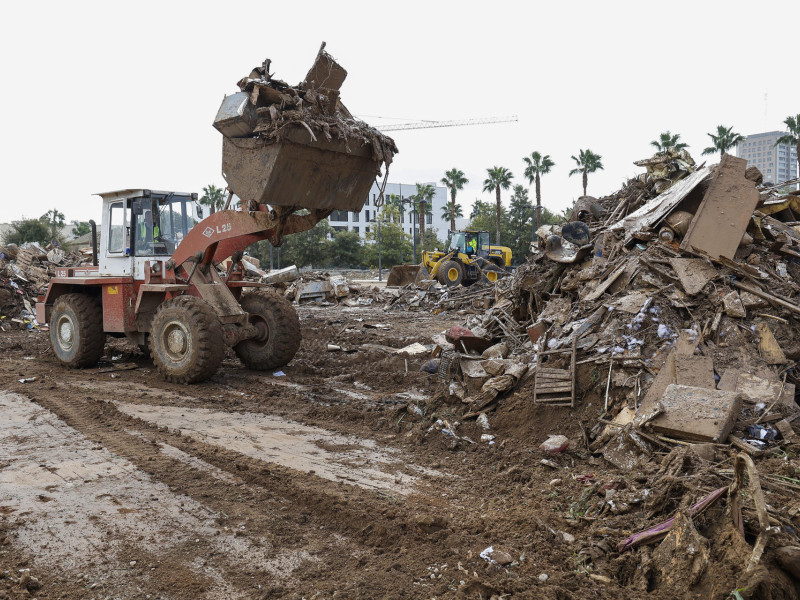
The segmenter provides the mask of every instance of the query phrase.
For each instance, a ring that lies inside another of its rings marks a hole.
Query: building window
[[[354,222],[359,222],[360,214],[359,212],[352,212],[352,217],[351,221]]]
[[[332,226],[332,229],[335,231],[339,232],[343,231],[347,231],[347,226]]]
[[[431,212],[427,212],[425,216],[426,218],[426,224],[431,225],[432,223],[432,214]]]
[[[370,212],[369,210],[365,210],[365,221],[368,222],[370,221]]]
[[[368,226],[367,225],[364,229],[365,233],[370,233],[370,227]]]
[[[334,210],[329,217],[329,221],[339,221],[348,222],[347,211],[338,210]]]

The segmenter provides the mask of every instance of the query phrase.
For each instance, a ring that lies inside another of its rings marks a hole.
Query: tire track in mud
[[[320,481],[315,477],[263,462],[165,429],[126,415],[107,402],[83,397],[77,398],[24,386],[17,386],[37,403],[49,410],[89,439],[127,460],[175,493],[187,495],[223,517],[216,519],[220,526],[234,530],[244,524],[243,536],[260,536],[277,549],[306,549],[320,561],[296,574],[300,589],[342,590],[354,585],[359,589],[372,589],[377,596],[385,596],[387,590],[396,588],[398,576],[409,581],[425,566],[441,560],[442,550],[436,542],[449,534],[438,516],[427,516],[416,507],[412,515],[406,512],[403,498],[389,494],[377,495],[347,485]],[[237,485],[222,481],[210,471],[187,466],[185,458],[179,459],[164,452],[165,445],[198,459],[237,479]],[[251,567],[225,563],[226,580],[246,581],[253,577]],[[413,547],[414,560],[398,563],[393,556],[406,553]],[[163,565],[165,560],[178,566],[181,557],[160,557]],[[179,586],[179,582],[158,580],[169,588]],[[278,580],[274,585],[276,591],[290,589]],[[198,581],[185,597],[196,597]],[[48,387],[65,390],[70,386],[60,383]],[[182,570],[170,569],[173,574]]]

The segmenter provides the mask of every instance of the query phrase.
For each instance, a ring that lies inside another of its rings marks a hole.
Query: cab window
[[[125,237],[124,206],[122,202],[110,204],[109,212],[109,228],[108,253],[121,253],[124,251]]]

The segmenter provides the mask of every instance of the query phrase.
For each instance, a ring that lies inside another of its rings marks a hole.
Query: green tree
[[[404,206],[399,196],[395,194],[390,194],[385,197],[385,202],[381,209],[382,217],[385,220],[390,220],[396,223],[402,223],[404,215]]]
[[[652,146],[656,147],[658,152],[666,152],[670,147],[674,147],[677,151],[688,147],[688,144],[679,142],[680,134],[673,134],[668,130],[660,134],[660,139],[649,142]]]
[[[424,234],[420,236],[419,245],[421,251],[431,251],[443,247],[443,243],[439,240],[437,228],[431,228],[425,230]]]
[[[488,203],[480,199],[476,199],[472,207],[469,217],[471,220],[482,214],[485,214],[487,207]]]
[[[42,245],[46,245],[51,239],[50,230],[47,224],[40,219],[29,219],[12,223],[11,228],[4,236],[3,241],[6,244],[16,244],[18,246],[27,242],[36,242]]]
[[[303,232],[287,235],[281,249],[281,263],[283,267],[294,264],[300,267],[320,268],[330,265],[330,244],[329,237],[333,231],[327,220],[323,219],[319,222],[313,228]]]
[[[361,238],[357,232],[351,231],[339,231],[334,234],[330,244],[331,265],[335,267],[340,267],[355,268],[363,265],[363,248]]]
[[[450,190],[451,198],[449,209],[443,209],[442,218],[450,220],[450,230],[454,231],[456,227],[455,222],[455,217],[464,217],[460,207],[456,203],[456,196],[458,191],[462,190],[465,184],[469,182],[464,173],[456,168],[445,172],[445,176],[440,181]],[[449,212],[449,217],[445,215]]]
[[[87,234],[91,231],[90,223],[76,220],[72,220],[73,227],[70,233],[76,238],[77,238]]]
[[[47,225],[51,239],[60,239],[60,230],[66,225],[65,215],[61,212],[54,208],[53,208],[40,217],[40,220]]]
[[[496,197],[496,239],[495,243],[499,245],[501,242],[501,216],[502,212],[501,195],[501,189],[506,190],[510,188],[513,175],[511,171],[504,167],[495,166],[487,169],[488,176],[483,183],[483,191],[488,192],[495,191]]]
[[[382,266],[387,267],[402,264],[405,256],[409,256],[412,251],[411,237],[403,231],[402,225],[390,222],[382,225],[381,230],[381,241],[380,248]],[[377,267],[378,263],[377,227],[370,229],[366,236],[369,243],[365,245],[365,254],[367,262],[371,266]]]
[[[800,113],[795,116],[788,116],[784,121],[784,123],[787,127],[788,133],[778,138],[775,144],[776,146],[779,144],[795,145],[797,153],[798,164],[800,167]]]
[[[535,184],[536,204],[535,226],[533,230],[538,229],[541,222],[540,214],[542,209],[541,202],[540,179],[541,175],[550,173],[551,169],[555,164],[552,160],[549,155],[542,155],[538,152],[534,150],[529,157],[524,157],[523,159],[527,166],[526,167],[524,173],[530,184]]]
[[[529,198],[529,191],[521,185],[515,185],[513,188],[505,231],[505,245],[511,248],[515,262],[519,262],[522,258],[528,254],[533,220],[533,206]]]
[[[451,202],[442,206],[441,217],[442,220],[451,220],[450,230],[454,232],[455,222],[455,218],[462,218],[464,215],[462,205],[457,203],[453,205]]]
[[[601,161],[602,156],[594,153],[590,149],[583,150],[581,149],[577,158],[574,154],[571,158],[576,162],[577,167],[569,172],[569,176],[577,174],[582,174],[583,195],[587,196],[588,174],[604,168]]]
[[[426,184],[416,183],[416,193],[410,197],[410,200],[418,206],[418,215],[420,238],[422,240],[425,236],[425,216],[427,212],[427,205],[430,204],[435,196],[436,190],[432,184]]]
[[[224,192],[223,188],[217,188],[214,184],[210,184],[202,188],[203,192],[203,196],[199,199],[201,205],[209,206],[210,214],[213,214],[224,206]]]
[[[468,228],[469,229],[483,231],[489,231],[496,226],[497,220],[497,208],[495,204],[481,201],[479,205],[477,201],[477,210],[473,210]],[[500,220],[504,231],[508,224],[508,215],[501,205]]]
[[[731,127],[725,127],[718,124],[716,134],[711,133],[707,134],[712,140],[712,145],[706,148],[702,152],[703,155],[714,154],[719,151],[721,160],[728,150],[734,147],[745,139],[743,136],[733,131]]]

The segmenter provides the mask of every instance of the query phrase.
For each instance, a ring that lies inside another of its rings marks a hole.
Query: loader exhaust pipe
[[[98,248],[97,235],[96,222],[93,220],[88,220],[91,228],[92,240],[92,262],[93,266],[98,266]]]

